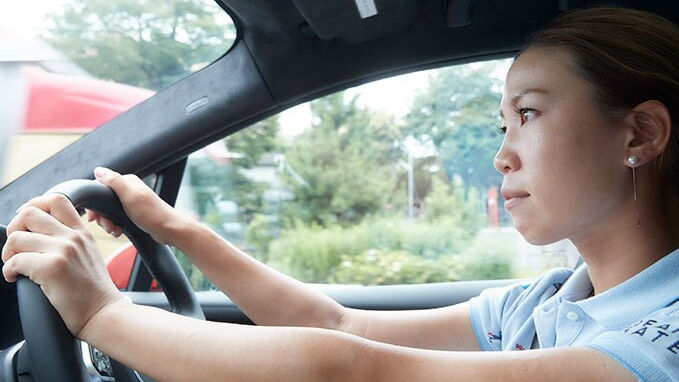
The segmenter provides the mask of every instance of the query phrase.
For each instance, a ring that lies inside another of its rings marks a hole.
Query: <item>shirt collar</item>
[[[589,316],[607,328],[617,330],[622,329],[634,322],[654,311],[669,305],[678,299],[679,291],[679,247],[642,271],[620,284],[593,297],[585,299],[591,292],[592,286],[585,263],[577,268],[554,297],[574,302]]]

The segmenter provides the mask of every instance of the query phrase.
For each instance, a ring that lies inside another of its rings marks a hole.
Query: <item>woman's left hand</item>
[[[50,194],[34,198],[25,205],[7,227],[7,242],[2,250],[3,274],[7,282],[14,282],[19,274],[24,275],[40,286],[46,296],[58,312],[73,335],[78,337],[91,319],[103,308],[117,301],[124,299],[115,286],[109,276],[94,239],[69,200],[61,194]]]

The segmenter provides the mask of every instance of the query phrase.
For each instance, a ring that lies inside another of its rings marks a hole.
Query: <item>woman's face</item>
[[[574,63],[568,53],[554,49],[532,48],[520,55],[507,74],[501,108],[506,134],[494,162],[496,168],[504,177],[502,189],[505,207],[514,219],[514,225],[530,243],[541,245],[567,238],[585,239],[600,230],[612,229],[631,186],[629,169],[624,166],[625,154],[624,131],[603,115],[595,104],[593,86],[576,74]]]

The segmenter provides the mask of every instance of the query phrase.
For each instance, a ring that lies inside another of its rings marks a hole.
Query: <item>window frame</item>
[[[167,204],[174,205],[176,201],[186,166],[187,157],[177,162],[156,173],[157,177],[153,188],[154,192],[160,196]],[[149,292],[153,278],[147,267],[143,262],[141,257],[137,252],[127,286],[123,291]]]

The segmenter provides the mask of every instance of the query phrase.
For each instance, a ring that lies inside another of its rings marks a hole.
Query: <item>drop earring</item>
[[[630,165],[632,170],[633,180],[633,193],[635,209],[635,213],[636,217],[637,227],[640,227],[640,223],[638,205],[637,201],[636,180],[635,171],[635,167],[638,162],[638,158],[637,157],[632,155],[633,156],[629,156],[628,161]]]

